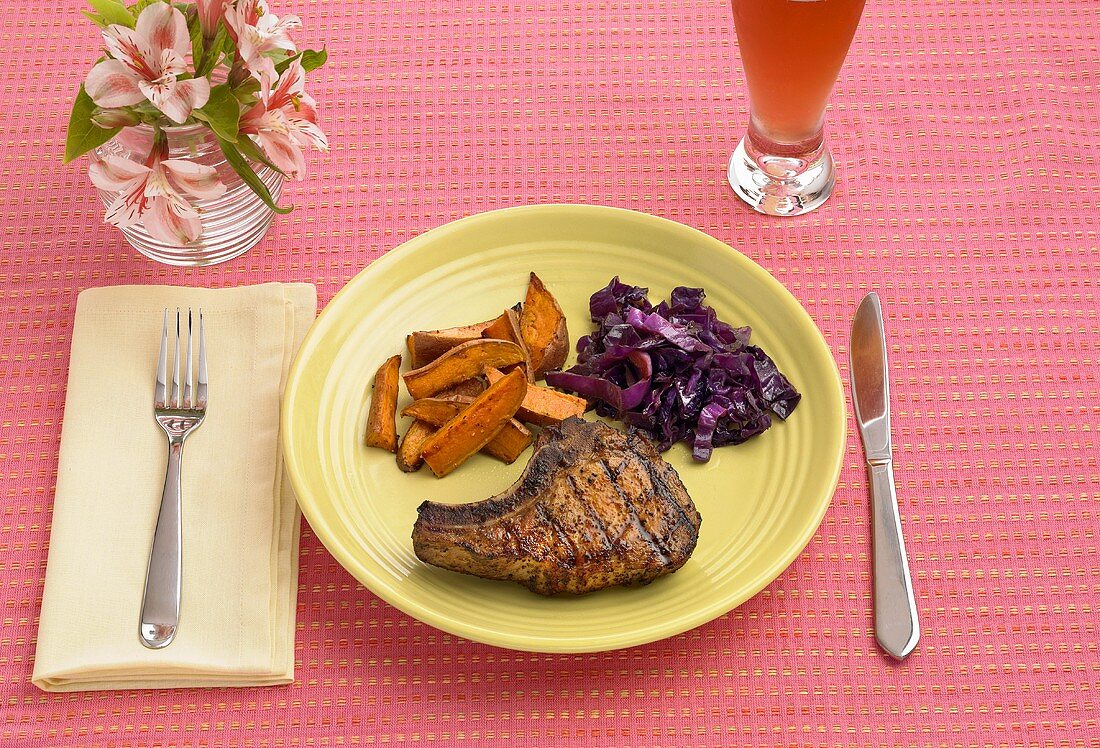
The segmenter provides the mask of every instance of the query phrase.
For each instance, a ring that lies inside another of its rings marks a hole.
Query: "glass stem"
[[[796,160],[807,163],[816,162],[821,156],[824,149],[824,129],[822,125],[812,137],[796,142],[783,142],[772,139],[762,132],[754,119],[750,119],[746,147],[750,152],[760,158],[762,169],[770,161],[781,159],[788,162],[782,164],[784,168],[797,168]]]

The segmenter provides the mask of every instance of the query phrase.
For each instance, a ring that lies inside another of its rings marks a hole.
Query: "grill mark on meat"
[[[412,539],[416,555],[427,563],[480,577],[517,582],[540,594],[584,593],[616,585],[645,584],[682,567],[695,549],[701,520],[678,476],[644,437],[625,434],[603,423],[573,418],[543,431],[536,443],[536,449],[519,480],[509,490],[483,501],[458,506],[427,502],[420,505]],[[615,538],[621,523],[624,535]]]
[[[563,527],[557,517],[549,513],[544,505],[540,504],[536,506],[536,515],[542,520],[547,523],[558,538],[560,543],[564,546],[569,548],[573,560],[574,566],[579,560],[578,550],[572,539]],[[557,558],[556,553],[553,557]]]
[[[621,462],[619,468],[613,468],[604,460],[605,467],[606,467],[613,480],[617,481],[625,468],[625,460]],[[627,443],[632,445],[631,437],[627,436]]]
[[[602,535],[604,548],[608,551],[613,550],[614,544],[605,524],[599,515],[584,497],[582,492],[578,489],[575,478],[571,475],[567,475],[566,479],[573,493],[575,500],[584,508],[586,513],[592,521],[593,525],[598,529]]]
[[[657,466],[650,462],[644,462],[645,467],[650,479],[651,484],[661,499],[675,506],[680,520],[677,527],[685,525],[690,526],[694,524],[689,517],[686,510],[683,505],[672,496],[664,476],[657,476]]]
[[[602,466],[608,477],[609,481],[629,512],[631,524],[637,531],[644,541],[657,552],[659,563],[668,563],[668,548],[662,545],[649,529],[645,526],[645,522],[639,514],[631,498],[622,490],[617,481],[610,466],[605,459],[601,457],[596,461]],[[654,481],[650,480],[651,486],[655,487]]]

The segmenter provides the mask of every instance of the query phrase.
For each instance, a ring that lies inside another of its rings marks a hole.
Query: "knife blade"
[[[872,524],[875,632],[877,641],[886,652],[901,661],[917,647],[920,634],[918,615],[902,530],[893,474],[887,351],[881,303],[877,294],[871,291],[860,303],[853,321],[850,351],[850,369],[853,405],[868,465]]]

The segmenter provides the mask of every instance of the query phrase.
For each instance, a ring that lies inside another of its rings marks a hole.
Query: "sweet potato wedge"
[[[413,398],[418,399],[431,396],[446,388],[471,378],[481,375],[486,367],[498,368],[518,363],[524,360],[523,350],[513,342],[491,339],[477,339],[460,344],[427,365],[405,373],[403,377],[406,387]]]
[[[435,394],[436,397],[445,397],[456,396],[473,398],[485,390],[487,386],[486,381],[481,377],[476,377],[458,383],[451,386],[447,387]]]
[[[482,332],[482,337],[503,340],[508,340],[515,343],[524,351],[525,361],[521,364],[524,368],[529,381],[534,381],[534,372],[530,355],[522,335],[520,314],[518,310],[521,306],[517,304],[516,307],[507,310],[491,325]]]
[[[438,358],[449,350],[467,341],[479,339],[486,328],[500,321],[499,317],[479,323],[431,331],[416,331],[406,336],[406,345],[410,354],[410,366],[414,369],[424,366]]]
[[[395,452],[397,448],[397,442],[395,418],[398,392],[398,377],[401,360],[401,355],[395,355],[386,360],[377,371],[374,377],[372,394],[369,408],[365,438],[365,445]]]
[[[450,473],[472,455],[487,445],[505,426],[519,407],[527,388],[527,381],[521,372],[513,371],[488,388],[471,402],[469,406],[429,437],[423,446],[422,457],[438,478]]]
[[[396,460],[399,467],[403,472],[416,472],[423,464],[421,453],[424,442],[437,430],[437,426],[420,420],[415,420],[409,427],[402,438],[396,454]]]
[[[515,311],[510,309],[505,311],[502,315],[495,320],[481,332],[480,337],[503,340],[507,340],[519,343],[513,332],[514,323],[518,317]]]
[[[545,387],[531,384],[528,387],[522,403],[515,416],[521,422],[542,426],[555,425],[572,416],[582,417],[587,408],[586,399]],[[498,370],[490,367],[486,369],[485,376],[491,384],[506,376]]]
[[[569,342],[566,319],[558,303],[536,274],[532,272],[521,314],[521,333],[526,345],[534,372],[534,380],[542,379],[546,372],[560,368],[564,363],[568,353]]]
[[[444,425],[468,407],[474,398],[459,396],[427,398],[415,401],[402,410],[402,415],[418,419],[414,423],[428,423],[437,427]],[[524,425],[512,417],[497,434],[481,451],[510,464],[533,442],[533,435]]]

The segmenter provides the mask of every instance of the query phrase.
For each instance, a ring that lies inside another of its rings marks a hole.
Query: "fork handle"
[[[157,649],[168,646],[174,639],[178,626],[181,591],[182,543],[181,512],[181,471],[183,439],[170,438],[166,473],[157,522],[149,557],[140,620],[139,634],[142,644],[148,648]]]

